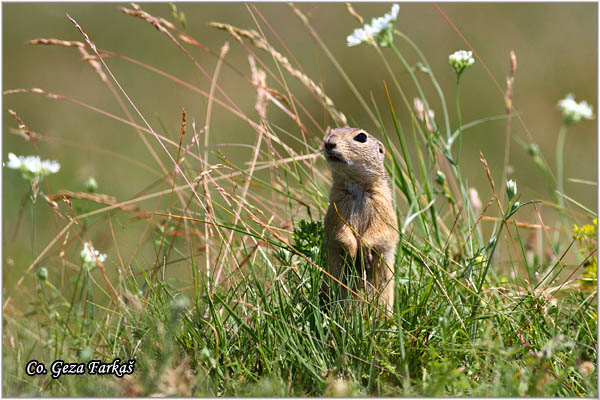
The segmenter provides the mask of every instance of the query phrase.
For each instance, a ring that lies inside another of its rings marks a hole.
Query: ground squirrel
[[[327,272],[346,284],[350,284],[348,276],[354,276],[354,282],[376,287],[389,309],[393,307],[394,291],[393,272],[395,257],[395,250],[398,239],[397,220],[393,205],[392,193],[388,176],[384,167],[385,149],[381,142],[363,130],[354,128],[339,128],[332,131],[324,140],[324,154],[333,177],[329,206],[324,220],[325,244],[328,250]],[[329,286],[327,277],[325,287]]]

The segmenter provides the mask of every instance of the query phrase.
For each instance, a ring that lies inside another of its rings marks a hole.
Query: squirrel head
[[[338,128],[332,130],[330,134],[324,139],[324,155],[333,176],[334,180],[352,181],[360,183],[364,185],[368,185],[387,177],[384,166],[385,153],[385,149],[382,143],[373,136],[361,129],[355,128]]]

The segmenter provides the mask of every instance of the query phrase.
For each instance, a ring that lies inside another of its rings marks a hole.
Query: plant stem
[[[557,189],[561,194],[564,193],[564,163],[564,149],[565,141],[567,130],[567,126],[563,124],[559,132],[558,136],[556,154],[557,176]],[[562,196],[554,194],[557,199],[557,203],[564,208],[564,200]]]
[[[456,88],[456,108],[458,120],[458,148],[456,156],[456,163],[458,164],[460,156],[462,145],[462,117],[460,105],[460,75],[457,75]]]
[[[444,95],[442,90],[437,81],[427,60],[421,51],[411,39],[401,32],[395,29],[396,34],[401,37],[408,42],[417,53],[421,59],[423,63],[427,69],[427,73],[429,76],[440,98],[447,133],[448,141],[450,138],[451,132],[448,113],[447,107]],[[425,111],[428,112],[428,110]]]
[[[562,195],[564,192],[564,149],[566,134],[568,129],[566,124],[562,124],[558,135],[556,151],[557,185],[556,189],[553,194],[558,205],[559,214],[563,223],[566,227],[565,201]],[[560,237],[560,230],[556,230],[554,237],[554,246],[558,249]]]
[[[36,258],[36,205],[36,201],[35,194],[32,194],[32,259],[35,260]]]

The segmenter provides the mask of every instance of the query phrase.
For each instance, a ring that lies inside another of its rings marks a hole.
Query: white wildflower
[[[506,190],[508,198],[510,201],[517,193],[517,185],[515,181],[511,179],[512,180],[507,180],[506,185]]]
[[[42,161],[42,170],[43,174],[50,174],[57,173],[60,169],[60,165],[57,161],[53,160],[46,160]]]
[[[585,101],[578,103],[574,100],[573,94],[568,94],[566,97],[558,102],[558,108],[562,115],[563,120],[566,125],[574,124],[580,121],[585,119],[590,120],[594,118],[593,108]]]
[[[14,154],[12,153],[8,153],[8,156],[9,160],[7,164],[7,167],[13,169],[20,169],[20,168],[22,164],[21,160]]]
[[[390,46],[393,40],[393,25],[397,18],[399,11],[399,4],[394,4],[390,12],[381,17],[375,18],[372,19],[371,24],[366,24],[361,28],[355,29],[352,34],[347,37],[347,46],[355,46],[369,41],[372,37],[379,46],[385,47]]]
[[[9,162],[5,165],[9,168],[22,171],[23,178],[32,181],[37,177],[57,173],[60,169],[60,165],[57,161],[51,160],[46,160],[42,161],[38,156],[17,156],[12,153],[8,153]]]
[[[83,249],[80,253],[84,268],[89,270],[96,266],[96,260],[102,264],[106,259],[106,254],[102,254],[98,251],[94,249],[90,242],[86,242]]]
[[[472,51],[459,50],[455,52],[449,56],[449,62],[451,66],[456,73],[456,74],[460,76],[464,70],[474,64],[475,60],[472,56]]]

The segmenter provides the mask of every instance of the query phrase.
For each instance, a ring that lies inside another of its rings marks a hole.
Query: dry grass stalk
[[[258,113],[261,119],[267,119],[268,93],[266,89],[267,88],[266,81],[266,74],[264,70],[257,68],[254,58],[249,54],[248,59],[251,71],[251,81],[257,92],[257,99],[255,105],[255,109]]]
[[[79,52],[82,54],[84,60],[87,61],[97,74],[100,76],[101,80],[107,84],[119,102],[121,107],[128,111],[124,106],[121,99],[116,93],[116,91],[113,86],[108,79],[108,78],[102,69],[97,57],[90,55],[84,47],[78,47]]]
[[[243,38],[249,39],[255,47],[262,49],[271,54],[290,74],[296,78],[314,95],[319,99],[324,106],[328,109],[336,124],[340,126],[347,126],[347,120],[344,114],[336,109],[334,102],[327,96],[321,88],[316,84],[305,74],[299,71],[293,67],[288,59],[276,50],[254,30],[246,30],[235,27],[229,24],[215,22],[211,22],[209,25],[218,29],[224,30],[231,34],[235,39],[241,42]]]
[[[514,221],[515,225],[521,228],[532,230],[545,229],[554,230],[558,228],[556,228],[541,224],[534,224],[523,222],[518,221]],[[486,216],[481,219],[487,221],[499,222],[502,219],[495,217]]]
[[[512,128],[513,98],[514,82],[517,65],[516,54],[512,49],[509,54],[510,64],[510,71],[506,81],[506,90],[504,93],[505,110],[507,115],[505,135],[504,167],[503,170],[501,184],[501,193],[505,193],[506,181],[510,166],[508,165],[509,159]]]
[[[14,110],[10,109],[8,109],[9,114],[14,117],[17,121],[19,125],[18,127],[20,131],[24,133],[28,141],[34,142],[36,137],[29,129],[27,126]]]
[[[507,76],[507,81],[506,90],[504,94],[504,98],[506,111],[507,114],[511,114],[513,110],[512,104],[514,81],[514,79],[517,66],[516,54],[512,49],[510,55],[510,72],[508,78]]]
[[[104,194],[91,193],[81,192],[73,192],[65,190],[58,191],[58,193],[48,196],[51,201],[70,199],[80,199],[87,200],[102,204],[113,206],[113,205],[122,210],[126,212],[137,212],[141,210],[138,206],[126,204],[122,205],[117,201],[116,197]]]
[[[67,41],[51,38],[41,38],[37,39],[33,39],[27,42],[27,44],[32,45],[55,45],[69,47],[77,47],[81,48],[86,47],[84,43],[77,41]]]
[[[248,57],[252,75],[251,76],[251,83],[258,92],[258,96],[255,108],[259,113],[260,118],[266,121],[266,109],[269,100],[273,103],[289,117],[297,123],[301,129],[303,133],[308,133],[307,129],[293,112],[289,110],[290,103],[287,98],[276,90],[266,86],[266,71],[257,68],[254,56],[250,55]],[[262,107],[266,108],[265,109],[263,114]],[[262,83],[263,77],[265,81]]]
[[[25,140],[30,141],[31,139],[35,140],[39,140],[42,136],[40,134],[36,132],[30,131],[29,134],[24,131],[24,129],[9,128],[8,133],[13,134],[19,136]],[[28,135],[30,134],[31,136]]]
[[[357,13],[352,6],[351,3],[345,3],[348,11],[354,18],[356,18],[360,25],[364,25],[364,20],[361,15]]]
[[[154,25],[157,29],[162,30],[163,26],[167,28],[172,30],[176,30],[176,26],[169,21],[161,17],[155,17],[144,11],[143,11],[139,5],[135,3],[131,3],[132,10],[123,7],[121,10],[124,13],[128,15],[143,19],[149,22]]]

